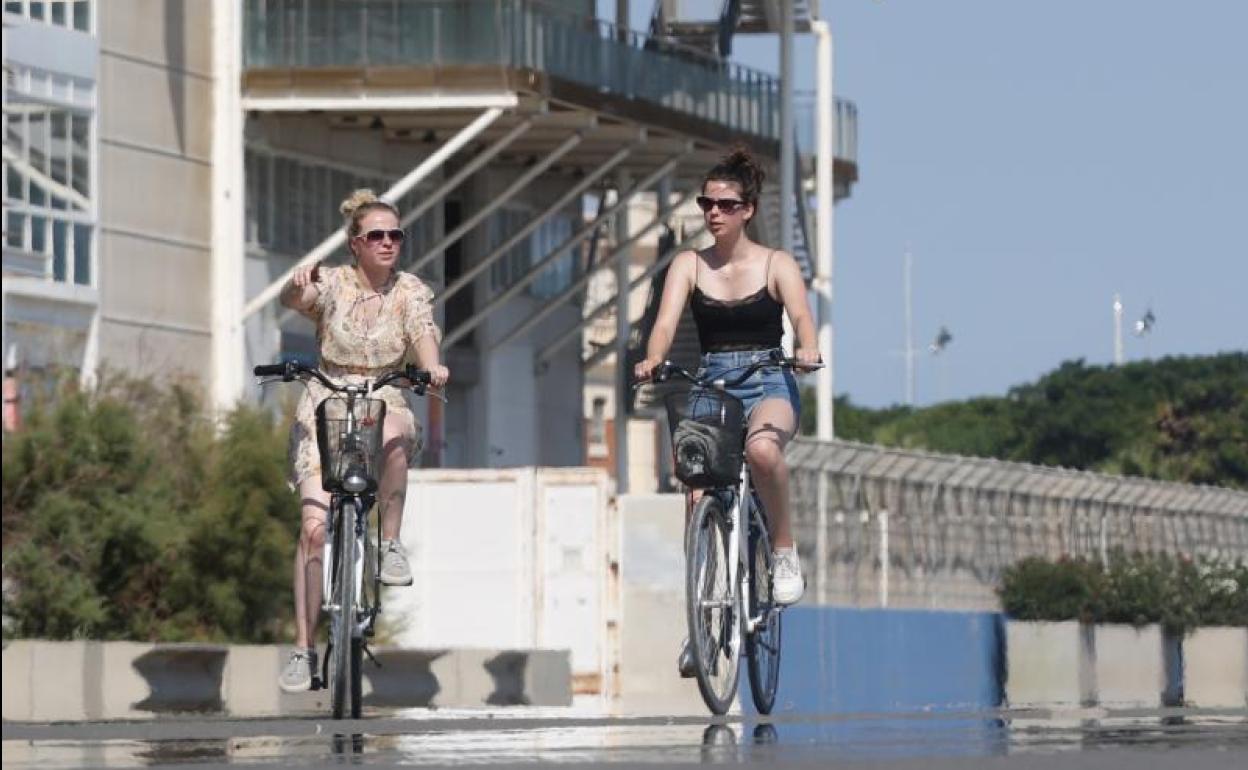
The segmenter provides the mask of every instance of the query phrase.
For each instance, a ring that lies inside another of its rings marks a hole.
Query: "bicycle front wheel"
[[[341,504],[341,510],[335,534],[334,553],[335,564],[333,605],[335,609],[332,618],[329,682],[332,714],[334,719],[341,719],[347,714],[348,701],[358,700],[352,697],[359,689],[354,682],[354,677],[359,677],[358,666],[351,666],[358,658],[358,654],[353,654],[353,647],[358,644],[353,632],[355,616],[355,502],[345,499]],[[358,703],[351,703],[351,716],[358,716]]]
[[[730,579],[729,564],[738,556],[730,550],[729,523],[721,501],[713,494],[706,494],[699,500],[692,513],[686,539],[686,587],[688,630],[698,686],[705,703],[714,714],[721,715],[728,711],[736,693],[739,671],[741,621],[737,607],[736,588]]]
[[[746,641],[747,667],[752,698],[759,714],[770,714],[774,706],[778,687],[781,646],[781,607],[775,602],[773,592],[773,551],[767,531],[752,527],[749,543],[749,556],[752,567],[749,608],[750,616],[756,622]]]

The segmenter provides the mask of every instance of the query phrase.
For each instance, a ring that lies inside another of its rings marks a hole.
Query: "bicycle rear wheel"
[[[778,686],[781,649],[781,608],[774,602],[773,587],[773,550],[766,529],[755,526],[750,529],[749,556],[752,569],[749,608],[750,617],[759,619],[746,641],[747,668],[752,699],[759,714],[770,714],[774,706]]]
[[[729,564],[738,556],[729,549],[729,523],[721,501],[713,494],[705,494],[693,508],[686,540],[686,590],[689,637],[695,663],[696,679],[704,702],[714,714],[720,715],[728,712],[736,692],[739,672],[741,621],[737,607],[736,587],[729,580]]]
[[[352,663],[358,659],[358,653],[353,654],[353,649],[359,642],[353,638],[355,591],[355,503],[344,499],[340,505],[340,512],[335,533],[334,552],[335,567],[334,594],[331,604],[337,608],[332,616],[329,667],[329,680],[332,715],[334,719],[342,719],[347,712],[347,701],[359,691],[353,677],[358,677],[358,665],[353,667]],[[358,716],[358,706],[353,703],[351,707],[352,716]]]

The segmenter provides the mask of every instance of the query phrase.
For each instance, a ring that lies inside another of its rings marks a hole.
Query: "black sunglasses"
[[[390,241],[396,244],[403,244],[405,237],[405,231],[397,228],[395,229],[374,229],[360,234],[360,237],[372,244],[380,244],[384,239],[388,237]]]
[[[721,212],[729,215],[733,214],[741,208],[748,204],[744,201],[739,199],[725,198],[717,199],[704,196],[698,196],[695,201],[699,208],[704,212],[709,213],[713,208],[718,207]]]

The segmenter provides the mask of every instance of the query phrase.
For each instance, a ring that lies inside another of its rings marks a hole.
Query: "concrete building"
[[[658,2],[648,35],[596,18],[593,0],[400,0],[396,2],[313,3],[260,0],[203,3],[186,0],[22,1],[4,3],[4,351],[14,370],[63,364],[88,376],[106,366],[141,376],[198,378],[212,404],[281,396],[260,394],[248,372],[254,364],[315,355],[313,327],[275,302],[276,287],[299,261],[346,259],[336,205],[353,187],[369,186],[398,202],[410,234],[403,265],[434,286],[452,380],[447,406],[425,405],[427,465],[466,467],[585,464],[594,409],[615,410],[614,399],[583,398],[587,381],[601,380],[612,359],[583,352],[581,327],[620,317],[635,325],[643,319],[651,267],[665,263],[658,235],[678,218],[705,171],[732,141],[743,140],[777,164],[784,145],[783,80],[728,61],[722,42],[741,32],[778,32],[787,8],[798,31],[810,25],[806,4],[741,3],[736,17],[718,19],[714,46],[694,21],[677,18],[672,3]],[[771,190],[772,240],[781,241],[779,210],[805,212],[809,156],[790,187]],[[596,300],[615,294],[609,276],[634,280],[633,300],[603,313]],[[837,178],[844,194],[858,172],[838,150]],[[836,111],[841,137],[853,136],[853,106],[842,102]]]

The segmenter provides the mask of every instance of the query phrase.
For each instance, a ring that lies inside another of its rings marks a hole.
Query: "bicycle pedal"
[[[324,689],[324,684],[319,676],[313,676],[311,681],[310,691],[316,691]]]

